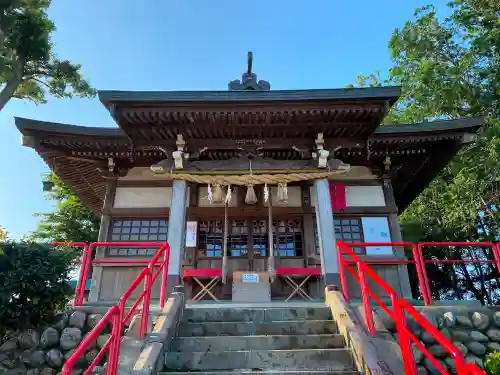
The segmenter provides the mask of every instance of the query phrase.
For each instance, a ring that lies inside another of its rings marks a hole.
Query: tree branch
[[[43,81],[37,78],[33,77],[31,77],[31,79],[41,84],[49,89],[51,88],[50,85]]]
[[[13,63],[14,68],[11,76],[8,80],[0,93],[0,112],[9,101],[14,95],[17,89],[22,82],[22,78],[24,67],[24,61],[19,60],[14,62]]]

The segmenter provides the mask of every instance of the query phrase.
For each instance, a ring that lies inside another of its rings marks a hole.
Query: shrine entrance
[[[301,218],[274,219],[270,229],[268,219],[246,219],[242,220],[234,219],[228,221],[227,251],[228,261],[228,268],[232,271],[241,271],[264,272],[268,270],[269,246],[269,229],[272,230],[274,249],[274,255],[278,265],[281,258],[304,259],[302,219]],[[208,220],[199,222],[199,240],[196,255],[197,264],[205,264],[209,267],[214,267],[216,262],[222,264],[223,250],[224,220]]]

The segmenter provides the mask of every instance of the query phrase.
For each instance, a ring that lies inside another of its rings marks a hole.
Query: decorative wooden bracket
[[[183,138],[182,134],[178,134],[176,142],[177,150],[172,153],[172,156],[174,160],[174,163],[175,169],[182,169],[184,168],[183,163],[183,158],[185,157],[184,152],[184,148],[186,143],[184,139]]]
[[[318,161],[318,168],[326,168],[328,165],[328,158],[330,154],[330,152],[329,151],[324,149],[324,142],[323,133],[318,133],[317,137],[315,141],[317,151],[316,153]]]

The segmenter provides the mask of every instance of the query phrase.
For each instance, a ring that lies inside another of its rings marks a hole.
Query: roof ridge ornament
[[[268,81],[261,80],[257,81],[257,75],[252,72],[253,55],[251,51],[249,51],[247,61],[247,70],[244,74],[243,72],[241,81],[239,80],[234,80],[229,82],[228,87],[229,91],[270,91],[271,87]]]

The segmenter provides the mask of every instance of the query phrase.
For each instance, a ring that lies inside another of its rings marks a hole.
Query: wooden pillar
[[[171,291],[175,286],[180,284],[183,260],[184,256],[186,223],[186,206],[188,189],[186,181],[174,180],[172,187],[172,195],[169,218],[168,238],[168,242],[170,245],[170,260],[168,274],[168,291]]]
[[[107,241],[111,219],[109,213],[113,206],[116,190],[117,178],[112,178],[107,181],[106,192],[103,204],[100,226],[98,237],[98,242],[103,242]],[[91,288],[89,296],[89,302],[95,302],[99,300],[103,268],[102,266],[94,266],[92,270],[92,275]],[[105,257],[105,247],[100,247],[95,250],[96,252],[95,259],[101,259]]]
[[[398,265],[398,275],[401,294],[404,298],[411,299],[412,295],[407,266],[405,265]],[[395,212],[388,215],[388,220],[391,236],[393,242],[403,242],[398,216]],[[385,175],[383,178],[383,191],[387,206],[395,206],[395,200],[391,180],[389,176]],[[407,259],[404,248],[400,247],[395,247],[394,252],[398,259]]]
[[[320,249],[322,275],[325,285],[340,285],[339,270],[337,256],[336,241],[334,223],[333,213],[329,188],[329,183],[327,179],[314,180],[316,217],[317,227]]]

